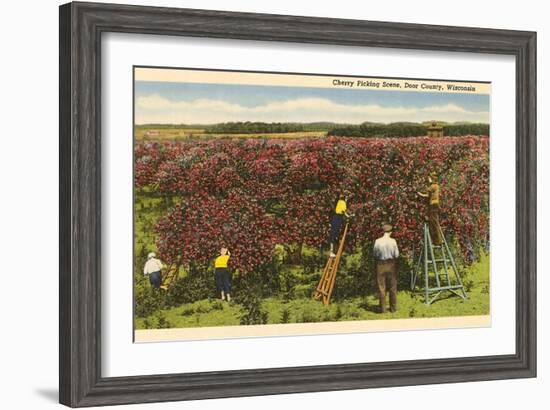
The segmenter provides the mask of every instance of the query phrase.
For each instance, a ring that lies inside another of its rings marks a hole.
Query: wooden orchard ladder
[[[335,257],[329,257],[316,290],[314,293],[313,297],[316,301],[322,298],[323,305],[329,305],[334,286],[337,272],[343,251],[346,237],[348,230],[348,223],[346,223],[344,231],[340,241],[337,253]]]
[[[162,282],[160,288],[167,291],[172,283],[177,279],[179,271],[179,265],[169,265],[171,266],[167,269],[167,273],[162,277]]]

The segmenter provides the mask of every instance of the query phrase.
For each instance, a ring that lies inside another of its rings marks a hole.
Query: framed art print
[[[536,376],[536,318],[535,33],[514,31],[70,2],[60,8],[60,402],[72,407],[528,377]]]

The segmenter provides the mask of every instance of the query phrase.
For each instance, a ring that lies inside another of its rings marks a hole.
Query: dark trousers
[[[343,223],[343,215],[341,214],[334,214],[332,220],[331,219],[330,236],[330,243],[334,244],[334,247],[337,248]]]
[[[436,204],[428,206],[428,224],[431,240],[432,238],[432,244],[438,246],[443,243],[443,239],[441,234],[441,230],[439,222],[439,205]]]
[[[156,271],[149,274],[149,278],[151,285],[155,288],[160,288],[162,280],[160,271]]]
[[[216,268],[215,270],[216,284],[219,291],[223,291],[226,295],[231,293],[231,276],[229,270],[226,268]]]
[[[386,308],[386,293],[387,285],[389,285],[390,305],[390,311],[395,312],[397,308],[397,281],[396,262],[395,258],[390,260],[380,261],[377,262],[376,278],[381,312],[385,314]]]

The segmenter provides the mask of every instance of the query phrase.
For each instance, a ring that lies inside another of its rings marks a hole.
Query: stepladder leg
[[[467,298],[460,274],[450,249],[441,229],[440,230],[442,241],[442,245],[433,245],[427,224],[424,224],[423,239],[424,239],[422,256],[424,272],[424,304],[430,305],[438,300],[444,292],[448,292],[465,300]],[[430,267],[432,267],[434,276],[430,287]],[[456,281],[451,281],[451,267]],[[442,263],[438,269],[438,262]],[[439,280],[441,275],[444,281]],[[438,255],[434,250],[439,250]]]

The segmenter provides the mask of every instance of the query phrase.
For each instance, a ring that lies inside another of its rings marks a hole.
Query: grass
[[[134,204],[134,246],[136,259],[134,267],[137,275],[141,275],[141,271],[142,265],[145,261],[146,255],[150,252],[157,252],[156,245],[156,239],[154,227],[158,221],[168,209],[164,198],[154,194],[147,189],[136,191],[136,196]],[[179,277],[185,276],[187,272],[182,268],[180,268]]]
[[[303,297],[287,301],[277,297],[265,298],[261,303],[261,309],[267,313],[267,324],[362,320],[370,320],[404,318],[439,317],[474,315],[488,315],[490,310],[489,283],[489,254],[482,254],[481,259],[468,268],[464,275],[464,281],[468,290],[468,298],[464,300],[449,293],[443,294],[441,298],[430,305],[425,305],[422,291],[412,292],[406,289],[398,291],[397,312],[378,313],[378,300],[376,295],[340,300],[333,300],[329,306],[325,306],[320,302],[307,297]],[[243,309],[238,303],[229,303],[213,299],[207,299],[165,310],[162,310],[147,318],[136,318],[136,329],[158,328],[159,318],[164,318],[172,328],[239,325]]]
[[[203,327],[233,325],[239,325],[240,317],[242,313],[241,307],[235,304],[231,304],[217,300],[206,299],[167,310],[162,310],[146,318],[136,318],[136,329],[158,328],[159,317],[164,319],[171,327],[183,328],[188,327]]]

